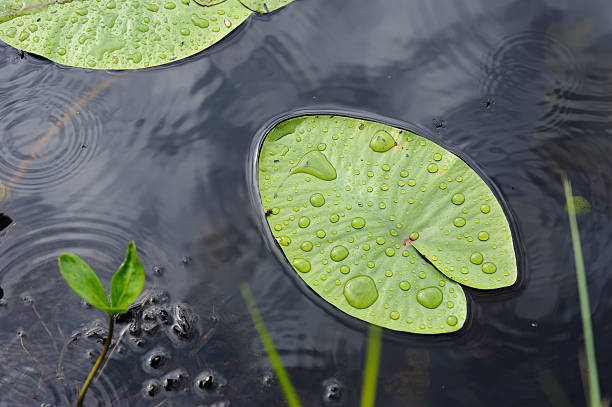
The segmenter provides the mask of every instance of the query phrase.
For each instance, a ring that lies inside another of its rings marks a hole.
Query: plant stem
[[[275,371],[287,402],[288,406],[293,407],[300,407],[301,405],[296,392],[292,384],[269,334],[247,283],[243,283],[240,288],[244,300],[250,313],[256,329],[267,353],[273,368]]]
[[[572,239],[578,287],[579,300],[582,320],[585,348],[588,370],[588,381],[589,389],[590,407],[601,407],[601,398],[598,377],[593,334],[591,319],[587,285],[582,251],[571,185],[569,180],[564,176],[562,178],[569,217],[571,235]]]
[[[367,348],[366,352],[365,369],[363,377],[363,381],[361,401],[361,407],[373,407],[375,404],[380,358],[381,348],[381,338],[382,330],[379,326],[371,325],[369,327]]]
[[[103,349],[101,353],[88,376],[79,394],[77,402],[77,407],[82,407],[83,402],[88,388],[92,381],[107,353],[109,349],[113,334],[114,326],[114,315],[110,316],[108,333]]]

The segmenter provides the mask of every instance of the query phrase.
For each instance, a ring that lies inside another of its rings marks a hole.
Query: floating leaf
[[[113,307],[122,310],[122,312],[126,312],[131,303],[138,298],[144,286],[145,274],[143,266],[138,258],[133,240],[128,245],[126,257],[123,263],[113,276],[111,283],[111,302]]]
[[[420,333],[439,333],[456,331],[465,323],[467,310],[466,298],[460,284],[483,289],[492,289],[512,285],[516,279],[516,261],[509,224],[501,207],[491,189],[463,160],[431,141],[411,132],[379,123],[340,116],[303,116],[280,123],[269,132],[261,148],[259,159],[259,189],[270,228],[286,257],[303,280],[324,299],[345,312],[362,320],[395,330]]]
[[[268,13],[280,8],[288,4],[294,0],[239,0],[243,5],[254,11],[262,13]]]
[[[104,311],[112,315],[112,313],[109,302],[103,287],[99,279],[95,273],[84,261],[74,254],[61,254],[58,259],[60,270],[63,276],[71,288],[88,303],[95,307]]]
[[[0,0],[0,39],[16,48],[40,55],[62,64],[88,68],[105,69],[135,69],[165,64],[197,53],[216,43],[245,21],[252,11],[237,0],[203,0],[207,7],[190,0],[104,0]]]

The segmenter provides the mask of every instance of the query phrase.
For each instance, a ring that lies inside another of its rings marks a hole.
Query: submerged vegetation
[[[245,303],[253,321],[256,330],[265,349],[271,364],[277,376],[286,400],[289,407],[300,407],[301,404],[280,357],[266,328],[264,322],[250,290],[248,284],[244,283],[240,288]],[[380,359],[382,329],[374,325],[369,325],[368,337],[361,397],[361,407],[373,407],[375,404],[376,392]],[[336,393],[330,393],[331,396]]]
[[[58,259],[60,271],[71,288],[84,300],[91,305],[107,313],[109,317],[109,325],[107,335],[102,352],[99,356],[80,391],[77,403],[78,407],[82,406],[87,391],[98,370],[107,354],[113,335],[115,316],[127,312],[130,305],[136,300],[143,290],[145,278],[144,269],[137,255],[134,242],[129,242],[125,260],[112,277],[110,293],[110,302],[104,289],[97,275],[84,261],[74,254],[61,254]]]

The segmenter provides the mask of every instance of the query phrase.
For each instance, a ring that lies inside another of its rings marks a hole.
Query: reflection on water
[[[612,174],[609,156],[612,151],[612,8],[603,0],[588,3],[466,0],[452,3],[441,1],[331,2],[315,0],[294,2],[273,16],[253,16],[244,28],[209,51],[169,66],[126,74],[65,68],[0,44],[0,211],[11,220],[0,233],[0,372],[0,405],[38,406],[73,403],[104,336],[103,313],[83,306],[61,278],[55,259],[61,251],[73,251],[87,259],[108,287],[128,239],[135,239],[147,273],[147,293],[164,293],[167,303],[155,305],[156,312],[191,322],[194,336],[188,343],[173,341],[165,326],[150,334],[131,335],[129,322],[116,332],[117,350],[87,396],[92,405],[208,405],[229,401],[233,405],[283,406],[284,399],[239,293],[239,284],[248,282],[274,342],[304,405],[358,405],[367,328],[331,310],[297,283],[268,248],[258,226],[261,215],[250,202],[247,169],[253,138],[268,120],[304,107],[349,109],[420,124],[433,130],[441,141],[468,154],[498,186],[513,215],[523,248],[519,283],[514,288],[492,293],[468,290],[471,318],[460,333],[435,337],[384,333],[377,402],[382,406],[559,405],[557,399],[584,406],[578,359],[582,335],[567,220],[558,169],[568,171],[576,193],[589,200],[593,211],[579,218],[589,285],[602,393],[610,396],[612,378],[610,274],[612,225]],[[341,392],[340,400],[325,398],[333,390]],[[207,390],[208,375],[220,384]]]

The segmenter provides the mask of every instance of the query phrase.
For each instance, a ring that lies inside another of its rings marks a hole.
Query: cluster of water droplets
[[[239,25],[250,15],[251,11],[236,0],[229,0],[213,7],[204,7],[190,0],[153,0],[141,1],[112,0],[103,2],[60,2],[40,5],[18,4],[6,8],[0,19],[0,37],[13,46],[48,57],[53,60],[71,65],[95,68],[141,67],[162,64],[197,53],[218,41]]]
[[[278,242],[293,266],[308,283],[322,296],[339,307],[343,302],[356,310],[363,310],[364,316],[380,318],[383,314],[393,323],[411,324],[419,318],[419,329],[446,329],[464,321],[465,301],[461,288],[435,270],[410,244],[419,239],[419,235],[397,210],[407,203],[424,206],[435,181],[439,184],[437,190],[447,192],[447,184],[439,179],[422,182],[422,170],[434,177],[441,176],[449,170],[449,160],[443,160],[443,153],[437,152],[430,157],[431,162],[422,164],[384,156],[388,151],[399,152],[407,157],[427,145],[427,141],[411,133],[392,135],[393,130],[382,129],[370,133],[367,139],[359,133],[372,123],[363,122],[332,128],[316,126],[315,120],[307,120],[309,124],[277,138],[263,149],[260,159],[260,188],[269,223]],[[354,143],[359,143],[372,152],[358,163],[350,153]],[[407,294],[422,308],[407,316],[405,301]],[[450,206],[461,205],[466,200],[462,194],[454,194]],[[273,163],[262,172],[262,161]],[[429,310],[434,310],[437,314],[421,318]],[[457,219],[457,227],[465,226],[466,221]],[[336,182],[331,188],[320,182]],[[454,305],[459,304],[457,315],[453,314]],[[321,185],[320,191],[309,185]],[[291,181],[300,174],[300,181]],[[372,305],[378,302],[382,310]],[[441,326],[433,326],[441,319]],[[484,239],[487,231],[479,235]]]

